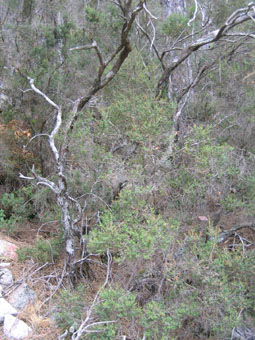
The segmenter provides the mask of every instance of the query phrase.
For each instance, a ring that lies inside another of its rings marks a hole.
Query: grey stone
[[[11,303],[13,307],[20,311],[23,310],[28,303],[32,303],[35,300],[36,296],[35,292],[31,289],[25,284],[24,284],[20,286],[9,296],[8,300],[10,304]]]
[[[31,334],[32,330],[26,323],[11,315],[6,315],[4,321],[4,335],[7,337],[11,339],[14,339],[21,340],[25,338],[30,334]]]
[[[16,315],[18,314],[17,310],[8,303],[4,298],[0,298],[0,322],[1,324],[4,320],[5,316],[10,314],[11,315]]]
[[[3,93],[0,93],[0,109],[2,110],[7,107],[7,106],[11,104],[11,99]]]
[[[0,257],[8,258],[11,259],[15,260],[17,257],[16,251],[18,248],[15,244],[2,240],[0,240]]]
[[[8,287],[13,284],[13,278],[12,274],[10,270],[6,268],[0,268],[0,284],[4,289]]]

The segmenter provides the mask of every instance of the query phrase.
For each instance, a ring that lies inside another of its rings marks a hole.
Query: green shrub
[[[0,223],[3,223],[5,220],[5,215],[3,210],[1,208],[0,211]]]
[[[7,233],[9,235],[10,235],[14,232],[17,227],[18,224],[21,220],[22,219],[17,216],[12,216],[8,219],[7,219],[3,210],[1,208],[0,211],[0,229]]]
[[[89,234],[88,245],[88,251],[95,253],[104,254],[108,249],[116,256],[116,260],[120,261],[129,260],[133,261],[138,258],[149,259],[156,251],[160,252],[167,248],[172,241],[172,232],[175,227],[171,222],[167,223],[159,216],[155,216],[154,212],[148,206],[145,200],[141,198],[145,191],[137,189],[134,193],[129,189],[121,191],[120,199],[114,202],[112,206],[112,210],[106,210],[102,216],[100,226],[96,228]]]
[[[16,193],[16,195],[13,191],[12,193],[4,193],[1,198],[1,204],[3,205],[6,217],[8,218],[15,214],[19,215],[23,214],[24,210],[24,198]]]
[[[9,193],[4,193],[1,198],[2,216],[4,216],[0,223],[0,228],[9,234],[12,234],[22,223],[26,219],[31,220],[37,217],[38,209],[38,202],[37,197],[41,191],[36,191],[34,185],[29,185]],[[40,205],[44,204],[40,199]]]
[[[95,24],[100,22],[102,18],[102,15],[97,9],[90,6],[86,6],[85,8],[86,18],[89,22],[94,23],[95,23]]]
[[[30,258],[34,258],[33,259],[41,264],[43,264],[47,262],[53,262],[58,256],[61,250],[63,243],[63,235],[60,233],[58,237],[52,239],[46,240],[37,240],[34,245],[35,246],[28,246],[17,250],[18,258],[20,262],[24,262],[26,260]]]
[[[95,134],[100,142],[107,147],[117,139],[120,132],[127,140],[129,145],[136,144],[141,147],[142,161],[150,154],[154,152],[156,156],[160,153],[160,145],[166,143],[166,137],[173,124],[172,117],[175,107],[174,102],[155,101],[154,96],[154,89],[156,85],[157,70],[149,60],[145,66],[141,55],[138,51],[134,50],[119,72],[118,77],[106,90],[106,98],[109,102],[109,105],[105,106],[100,110],[101,118],[95,129]],[[137,157],[141,155],[137,151]]]
[[[1,198],[1,204],[3,207],[3,209],[0,209],[1,213],[0,224],[0,229],[1,229],[9,235],[10,235],[17,229],[19,225],[22,221],[24,216],[24,198],[20,196],[18,196],[13,193],[7,194],[9,193],[4,193]]]
[[[56,299],[57,311],[55,316],[57,323],[63,330],[68,329],[72,326],[76,329],[80,323],[85,312],[86,292],[86,288],[83,284],[79,284],[75,290],[70,289],[66,289],[60,290]]]
[[[177,267],[175,263],[170,264],[168,269],[167,280],[169,282],[168,293],[164,298],[164,305],[168,304],[167,315],[171,317],[172,321],[172,325],[176,326],[176,331],[188,319],[192,319],[191,325],[186,325],[186,330],[196,338],[200,334],[210,335],[218,339],[224,339],[231,336],[231,330],[237,325],[247,319],[252,317],[252,312],[254,309],[254,287],[253,280],[254,274],[253,263],[255,254],[254,251],[244,253],[241,245],[235,247],[235,251],[232,252],[226,249],[221,249],[217,243],[217,232],[212,228],[208,231],[210,240],[205,242],[199,233],[191,232],[188,236],[188,241],[184,249],[182,256],[182,260]],[[240,312],[241,310],[243,319],[240,319]]]
[[[161,27],[161,31],[168,36],[173,37],[171,38],[176,38],[185,30],[187,30],[188,17],[180,13],[172,13],[172,14],[168,16],[168,18],[162,23]]]
[[[5,218],[5,215],[2,209],[0,211],[1,212],[0,221],[0,229],[9,235],[12,235],[18,227],[21,222],[22,222],[22,218],[18,216],[11,216],[9,219]]]
[[[199,307],[199,301],[195,302],[193,297],[187,297],[185,302],[181,303],[178,305],[171,304],[171,301],[168,306],[165,302],[152,301],[147,304],[144,309],[142,314],[141,323],[142,327],[143,325],[144,334],[148,340],[159,339],[164,340],[173,339],[176,330],[182,326],[182,322],[188,317],[190,318],[195,317],[200,313],[198,313]]]
[[[93,330],[101,330],[101,333],[91,334],[90,339],[96,340],[98,339],[107,340],[111,340],[116,338],[117,334],[122,334],[126,335],[130,330],[126,329],[127,325],[134,319],[140,318],[141,312],[141,308],[138,307],[135,294],[131,293],[119,288],[114,288],[109,288],[105,289],[100,293],[100,297],[101,303],[98,304],[95,309],[95,315],[99,321],[115,321],[112,323],[104,324],[100,326],[95,326]]]
[[[134,318],[140,318],[141,314],[141,309],[136,302],[136,295],[119,288],[113,288],[109,287],[109,288],[102,290],[100,294],[100,301],[94,306],[93,315],[94,322],[115,321],[111,323],[104,323],[88,328],[89,333],[84,334],[83,339],[100,340],[98,339],[107,340],[111,340],[115,338],[119,332],[129,332],[126,328],[127,324]],[[62,290],[60,291],[56,301],[58,307],[58,311],[56,314],[56,319],[59,326],[63,329],[68,329],[72,326],[75,328],[80,325],[81,320],[85,317],[85,312],[87,303],[86,294],[86,288],[82,283],[74,291],[70,289]]]
[[[212,127],[209,125],[205,126],[201,125],[194,125],[187,136],[182,149],[174,155],[173,163],[177,167],[164,177],[164,190],[168,190],[171,194],[173,207],[185,210],[192,209],[203,202],[209,201],[213,197],[227,209],[235,208],[244,206],[242,199],[243,192],[238,196],[230,194],[231,185],[238,190],[237,186],[244,187],[243,182],[244,178],[240,173],[240,169],[237,164],[237,160],[239,156],[237,151],[232,146],[227,143],[219,143],[213,135]]]
[[[123,24],[123,19],[120,17],[118,9],[114,4],[110,3],[106,5],[106,11],[104,14],[104,25],[106,29],[110,29],[114,32],[120,30]]]
[[[141,322],[144,330],[144,334],[148,340],[158,339],[165,340],[169,339],[169,332],[174,328],[178,327],[179,324],[174,324],[172,319],[167,312],[165,307],[162,302],[151,301],[153,302],[148,303],[145,308],[143,312],[143,316]]]

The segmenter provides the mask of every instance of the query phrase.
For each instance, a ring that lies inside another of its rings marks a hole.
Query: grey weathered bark
[[[73,198],[68,195],[66,178],[64,174],[64,164],[65,158],[59,151],[55,143],[55,136],[58,134],[62,124],[62,108],[54,102],[45,94],[37,88],[34,84],[34,79],[27,77],[29,81],[31,87],[33,91],[44,98],[48,104],[52,106],[57,112],[55,124],[53,129],[50,134],[47,135],[48,139],[48,143],[52,152],[56,166],[57,170],[57,175],[58,179],[56,183],[53,182],[36,174],[34,168],[31,169],[32,177],[28,177],[20,174],[20,178],[31,180],[35,180],[37,185],[43,185],[48,187],[55,193],[57,198],[57,202],[61,210],[62,223],[66,244],[66,251],[70,256],[74,256],[74,234],[76,230],[76,226],[79,221],[81,217],[81,209],[79,203]],[[71,219],[70,208],[70,203],[75,203],[78,214],[76,219]],[[40,136],[36,134],[30,141],[36,137]]]

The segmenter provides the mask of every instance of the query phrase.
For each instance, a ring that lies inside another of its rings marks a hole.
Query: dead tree
[[[57,203],[61,210],[62,224],[65,240],[65,248],[66,252],[69,256],[69,266],[75,265],[74,257],[75,253],[75,237],[80,237],[81,233],[78,224],[81,219],[82,211],[80,203],[75,198],[70,196],[65,173],[65,164],[69,141],[74,125],[82,111],[93,96],[111,82],[118,72],[131,51],[131,44],[129,39],[130,31],[136,18],[140,12],[146,9],[146,0],[140,0],[137,4],[135,8],[132,8],[132,0],[121,1],[119,0],[114,2],[120,9],[123,20],[123,24],[120,36],[120,43],[108,57],[103,56],[96,41],[94,41],[90,44],[71,48],[68,53],[82,52],[84,50],[94,50],[99,63],[97,70],[97,74],[92,84],[91,88],[85,91],[84,95],[76,99],[70,112],[67,121],[63,122],[62,115],[62,107],[51,99],[35,85],[34,79],[28,77],[18,70],[29,82],[31,88],[35,93],[43,98],[49,105],[53,107],[56,113],[55,125],[49,134],[38,134],[32,137],[28,144],[34,139],[41,136],[46,136],[55,164],[57,177],[56,181],[52,181],[38,175],[34,166],[30,170],[31,174],[28,176],[20,174],[20,178],[34,182],[38,185],[49,187],[55,193],[56,197]],[[61,145],[57,146],[55,138],[61,133],[63,137],[63,141]],[[105,74],[106,68],[112,65],[109,71]],[[75,214],[70,212],[75,210]]]

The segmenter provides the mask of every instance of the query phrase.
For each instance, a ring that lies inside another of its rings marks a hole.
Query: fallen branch
[[[79,340],[84,333],[99,332],[96,330],[92,330],[94,331],[87,330],[90,328],[97,325],[104,324],[113,323],[117,321],[115,320],[107,321],[91,322],[92,314],[94,310],[95,305],[99,303],[99,299],[100,293],[107,285],[108,284],[111,273],[111,268],[112,258],[111,254],[109,250],[107,250],[107,259],[108,257],[106,276],[105,281],[101,288],[98,290],[90,307],[87,311],[86,314],[86,318],[84,319],[76,332],[74,332],[71,339],[74,340]]]
[[[255,224],[254,222],[250,222],[248,223],[244,223],[233,226],[231,229],[227,230],[224,231],[219,234],[218,237],[217,243],[221,243],[225,241],[226,241],[227,238],[234,235],[237,231],[242,229],[244,228],[248,228],[255,232]]]

